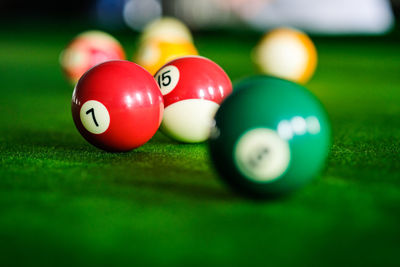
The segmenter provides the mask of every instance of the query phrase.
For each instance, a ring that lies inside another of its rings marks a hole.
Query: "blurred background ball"
[[[176,40],[185,40],[189,42],[193,42],[193,38],[191,33],[188,27],[184,23],[179,20],[175,18],[169,17],[162,17],[164,18],[157,19],[148,24],[143,30],[141,38],[141,42],[145,42],[151,39],[157,38],[165,41],[172,42]]]
[[[314,74],[317,64],[317,51],[311,39],[304,33],[298,30],[287,28],[277,28],[264,35],[264,36],[255,48],[252,55],[254,63],[262,73],[286,79],[303,84],[309,81],[309,80]]]
[[[162,8],[160,0],[128,0],[125,5],[123,9],[123,16],[124,20],[128,27],[136,31],[142,31],[145,26],[150,22],[160,17],[162,13]]]
[[[127,0],[98,0],[94,2],[91,12],[94,16],[96,21],[101,28],[109,29],[111,30],[122,29],[126,27],[125,22],[123,16],[123,9],[126,4]]]
[[[324,166],[330,147],[330,140],[331,136],[329,120],[324,108],[311,92],[297,84],[289,81],[267,76],[259,76],[246,79],[235,85],[234,93],[229,96],[221,105],[215,117],[215,126],[212,132],[209,144],[212,160],[222,179],[236,191],[252,197],[273,197],[288,193],[306,184],[320,172]]]
[[[194,55],[198,55],[197,50],[193,43],[183,39],[172,41],[167,41],[160,39],[152,39],[140,44],[140,45],[136,54],[133,61],[140,65],[149,71],[153,75],[165,64],[170,61],[184,56]]]
[[[84,73],[92,67],[100,63],[111,60],[125,60],[125,53],[123,48],[119,42],[113,36],[101,31],[88,31],[80,34],[72,40],[62,52],[60,56],[60,61],[61,67],[67,78],[71,83],[75,84]]]

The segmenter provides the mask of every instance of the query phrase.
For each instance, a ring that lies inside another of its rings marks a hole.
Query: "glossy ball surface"
[[[155,78],[158,83],[164,98],[165,108],[161,129],[165,134],[178,141],[190,143],[195,143],[202,142],[208,139],[213,118],[222,101],[232,92],[232,85],[228,76],[221,67],[212,61],[206,58],[205,57],[185,57],[174,60],[165,65],[156,73]]]
[[[143,67],[147,70],[153,75],[165,64],[170,61],[180,57],[192,55],[198,55],[197,50],[193,43],[183,39],[177,39],[173,41],[167,41],[160,39],[152,39],[141,44],[134,58],[134,62],[135,62]]]
[[[154,79],[146,70],[134,63],[126,61],[108,61],[94,67],[84,74],[77,84],[73,94],[71,107],[73,120],[78,130],[85,139],[93,145],[104,150],[111,151],[128,151],[138,147],[149,141],[156,132],[161,122],[163,111],[163,100],[159,89]]]
[[[246,195],[256,197],[273,197],[288,193],[306,184],[319,173],[324,166],[330,147],[331,132],[328,117],[322,105],[307,89],[295,83],[280,79],[266,76],[259,76],[243,80],[236,85],[234,93],[223,102],[215,117],[215,126],[209,142],[210,151],[214,164],[222,179],[235,190]]]
[[[314,73],[317,65],[317,51],[311,39],[304,32],[289,28],[278,28],[268,33],[264,36],[256,47],[253,52],[253,60],[260,71],[265,74],[286,79],[303,84],[310,80]]]
[[[61,54],[60,59],[61,67],[67,78],[71,83],[75,84],[84,73],[92,67],[100,63],[110,60],[125,60],[125,53],[120,43],[113,37],[105,32],[97,31],[88,31],[78,35],[78,36],[71,41]]]

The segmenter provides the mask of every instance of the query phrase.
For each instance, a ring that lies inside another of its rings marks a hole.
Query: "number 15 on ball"
[[[168,63],[156,73],[155,78],[159,86],[164,99],[165,109],[161,129],[168,136],[178,141],[188,143],[195,143],[202,142],[208,139],[214,115],[220,104],[232,91],[232,85],[228,76],[221,67],[212,61],[206,58],[197,56],[189,56],[177,59]]]

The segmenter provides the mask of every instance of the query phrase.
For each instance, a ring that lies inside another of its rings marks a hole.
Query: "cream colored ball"
[[[265,34],[253,51],[252,58],[261,73],[289,80],[303,84],[308,82],[313,75],[317,65],[317,51],[311,39],[304,33],[298,30],[287,28],[277,28]]]

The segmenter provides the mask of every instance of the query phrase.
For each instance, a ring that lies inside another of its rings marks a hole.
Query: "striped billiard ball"
[[[229,77],[221,67],[214,62],[206,58],[197,56],[189,56],[177,59],[170,62],[165,65],[156,73],[155,78],[163,95],[165,107],[164,114],[161,126],[161,130],[170,137],[178,141],[188,143],[196,143],[206,141],[209,136],[214,116],[221,103],[232,91],[232,84]]]
[[[161,38],[154,38],[142,43],[139,47],[134,57],[133,61],[143,67],[147,70],[153,75],[165,64],[172,60],[185,56],[198,55],[198,51],[192,42],[182,39],[176,39],[173,41],[164,40]]]

